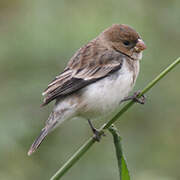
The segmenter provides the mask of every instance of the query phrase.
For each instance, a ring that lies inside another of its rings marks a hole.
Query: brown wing
[[[91,42],[85,46],[77,51],[77,53],[73,56],[65,70],[59,75],[49,84],[47,89],[44,91],[43,95],[45,95],[44,103],[41,105],[43,106],[47,104],[58,97],[63,97],[72,93],[94,82],[107,76],[111,73],[121,68],[123,60],[124,55],[113,50],[109,50],[105,48],[102,48],[92,42]]]

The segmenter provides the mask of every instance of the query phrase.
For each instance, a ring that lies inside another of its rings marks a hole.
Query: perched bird
[[[46,105],[52,101],[56,100],[54,107],[45,125],[37,139],[33,143],[28,153],[29,156],[37,149],[47,134],[58,126],[64,121],[76,117],[82,117],[87,119],[93,131],[95,140],[99,140],[100,137],[97,130],[92,126],[91,119],[95,119],[111,112],[116,109],[121,102],[129,99],[133,99],[140,102],[137,98],[137,96],[127,97],[129,93],[132,89],[136,81],[139,71],[139,61],[142,57],[142,51],[146,49],[146,46],[140,36],[134,29],[127,25],[121,24],[115,24],[102,32],[99,36],[88,43],[78,50],[70,60],[63,72],[61,73],[51,82],[43,93],[45,97],[42,106]]]

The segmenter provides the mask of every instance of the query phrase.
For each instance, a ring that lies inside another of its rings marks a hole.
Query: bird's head
[[[109,28],[104,31],[101,35],[105,41],[107,45],[115,50],[120,52],[125,55],[129,57],[133,60],[140,60],[142,57],[142,51],[146,49],[146,45],[145,44],[139,35],[134,29],[127,25],[121,24],[122,25],[116,24],[114,24]]]

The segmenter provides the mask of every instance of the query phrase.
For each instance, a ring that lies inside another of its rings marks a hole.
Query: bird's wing
[[[76,54],[74,55],[65,69],[60,75],[56,76],[56,78],[49,84],[47,89],[44,91],[43,95],[45,96],[43,105],[47,104],[58,97],[63,97],[72,93],[94,82],[107,76],[111,73],[121,68],[123,60],[124,55],[113,50],[109,50],[105,48],[95,47],[93,45],[91,41],[90,43],[78,50]]]

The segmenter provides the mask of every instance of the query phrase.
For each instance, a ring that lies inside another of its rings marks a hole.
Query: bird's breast
[[[126,97],[132,89],[135,83],[135,81],[139,71],[139,64],[136,64],[136,72],[129,68],[128,64],[125,60],[121,69],[102,79],[88,86],[82,90],[82,96],[81,94],[82,104],[82,108],[83,114],[91,116],[95,116],[103,114],[106,114],[107,112],[111,112],[118,107],[118,106],[122,99]]]

